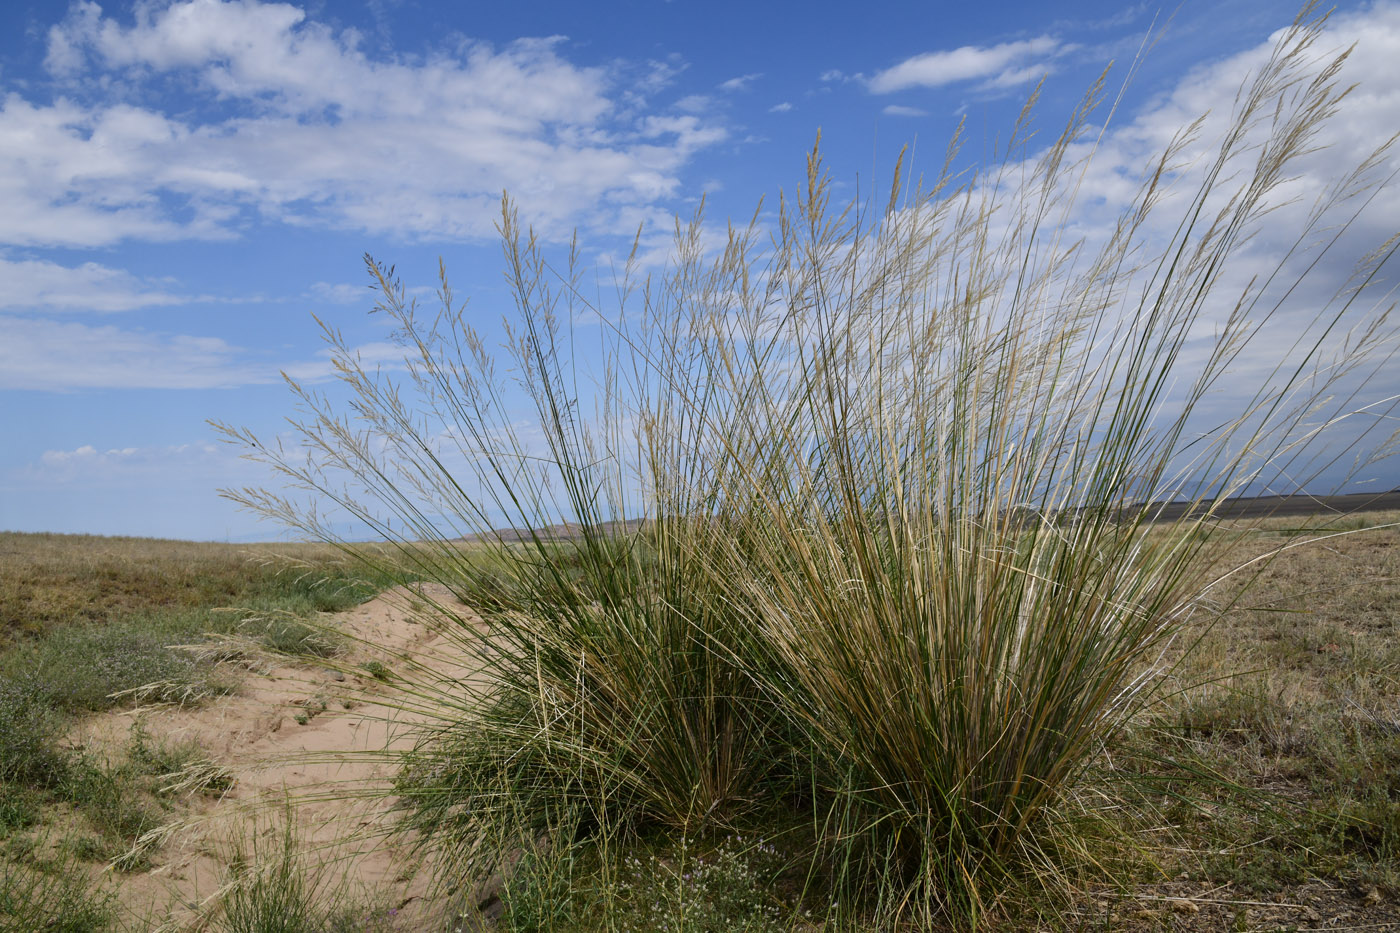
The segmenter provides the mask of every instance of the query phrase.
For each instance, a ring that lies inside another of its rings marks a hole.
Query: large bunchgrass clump
[[[388,268],[368,265],[405,347],[406,380],[365,368],[336,332],[327,331],[352,412],[300,386],[302,461],[236,428],[224,430],[300,488],[368,523],[396,545],[404,572],[489,598],[491,675],[483,687],[404,682],[405,690],[443,722],[410,759],[399,787],[423,836],[455,870],[489,871],[520,840],[652,825],[692,830],[745,824],[795,807],[817,831],[820,867],[848,907],[973,920],[1025,865],[1053,869],[1059,824],[1052,817],[1114,735],[1150,698],[1159,654],[1221,577],[1215,502],[1283,477],[1301,486],[1344,447],[1369,457],[1385,445],[1336,428],[1366,402],[1365,381],[1395,350],[1395,332],[1364,296],[1395,242],[1364,258],[1350,287],[1321,307],[1291,308],[1300,254],[1342,242],[1348,218],[1365,203],[1380,155],[1339,180],[1300,224],[1275,273],[1220,294],[1222,276],[1286,195],[1297,161],[1311,151],[1341,96],[1338,59],[1315,58],[1320,22],[1300,21],[1247,83],[1213,149],[1188,125],[1146,170],[1131,204],[1095,237],[1080,239],[1070,222],[1095,155],[1096,86],[1055,142],[1030,159],[1020,125],[1002,164],[972,176],[912,185],[897,170],[888,204],[836,207],[816,149],[801,194],[709,250],[701,218],[678,228],[668,273],[642,282],[624,270],[616,314],[590,306],[576,289],[577,251],[561,273],[506,203],[500,228],[517,307],[502,348],[489,347],[443,279],[439,312],[423,313]],[[289,495],[245,489],[232,497],[319,538],[337,540],[319,512]],[[1247,359],[1252,393],[1221,404],[1211,393]],[[581,317],[602,318],[602,351],[574,357]],[[473,534],[490,561],[464,559],[462,536]],[[1257,337],[1281,330],[1276,353],[1261,358]],[[1164,497],[1191,504],[1159,522]]]

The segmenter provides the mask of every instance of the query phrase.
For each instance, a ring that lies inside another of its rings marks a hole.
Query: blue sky
[[[1185,1],[1179,7],[1103,2],[787,4],[634,0],[606,4],[377,1],[293,4],[255,2],[57,3],[10,0],[0,46],[0,400],[0,529],[245,540],[278,534],[217,497],[216,488],[265,481],[206,426],[212,418],[275,434],[291,406],[280,372],[315,383],[330,375],[312,313],[338,326],[369,360],[394,358],[383,326],[370,316],[362,254],[393,263],[410,284],[432,286],[441,255],[457,288],[489,319],[506,309],[494,224],[503,188],[548,239],[578,229],[590,262],[614,253],[641,223],[648,244],[660,249],[675,214],[690,214],[704,192],[710,218],[749,218],[757,199],[795,188],[818,128],[831,174],[848,196],[887,174],[901,146],[913,146],[915,166],[936,171],[950,132],[966,119],[965,165],[990,157],[1037,79],[1047,78],[1038,117],[1050,135],[1110,60],[1121,78],[1154,21],[1173,20],[1130,88],[1108,152],[1169,133],[1191,109],[1228,109],[1243,63],[1255,61],[1295,11],[1270,0]],[[1361,85],[1334,122],[1333,153],[1309,163],[1317,173],[1366,151],[1400,126],[1400,3],[1339,3],[1326,40],[1337,47],[1357,42],[1346,76]],[[1372,208],[1382,219],[1400,216],[1393,190]]]

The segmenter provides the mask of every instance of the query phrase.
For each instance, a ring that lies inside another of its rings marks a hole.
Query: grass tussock
[[[1135,199],[1100,236],[1077,242],[1068,226],[1093,160],[1104,85],[1092,87],[1058,139],[1029,156],[1031,102],[1000,164],[915,185],[896,169],[888,202],[837,205],[815,147],[800,191],[711,249],[702,218],[678,227],[669,269],[651,279],[623,270],[615,313],[582,299],[578,250],[558,263],[505,203],[500,232],[516,305],[502,347],[489,346],[443,276],[437,312],[419,309],[388,267],[366,262],[404,348],[407,376],[366,368],[332,328],[326,331],[352,413],[300,385],[297,458],[233,426],[224,433],[284,474],[289,491],[230,491],[244,505],[333,544],[337,538],[298,489],[376,528],[394,566],[479,604],[491,621],[489,679],[479,688],[396,673],[395,685],[441,721],[407,760],[398,787],[411,827],[450,877],[484,878],[518,852],[590,839],[602,850],[656,832],[705,835],[799,820],[804,891],[824,892],[827,917],[844,923],[978,924],[1026,886],[1055,889],[1088,864],[1106,816],[1160,814],[1136,788],[1174,779],[1118,762],[1191,643],[1210,640],[1209,622],[1246,595],[1244,584],[1300,538],[1279,535],[1247,558],[1234,548],[1249,531],[1220,521],[1218,502],[1282,478],[1305,484],[1347,449],[1367,465],[1387,441],[1345,430],[1396,345],[1394,325],[1363,295],[1395,251],[1395,239],[1363,258],[1352,282],[1330,303],[1295,309],[1296,253],[1337,244],[1372,190],[1383,153],[1343,177],[1299,223],[1276,271],[1225,294],[1222,277],[1286,196],[1296,162],[1318,143],[1342,93],[1339,59],[1316,57],[1321,21],[1302,17],[1245,83],[1223,134],[1205,141],[1203,121],[1185,127],[1143,174]],[[1174,728],[1189,744],[1236,716],[1289,749],[1286,728],[1245,705],[1180,710]],[[602,318],[603,364],[590,394],[575,322]],[[1212,393],[1247,360],[1251,387],[1223,412]],[[1372,814],[1367,845],[1389,860],[1389,817]],[[440,605],[445,627],[476,651],[478,631]],[[1265,351],[1259,339],[1276,328],[1297,340]],[[1164,518],[1163,497],[1186,505]]]

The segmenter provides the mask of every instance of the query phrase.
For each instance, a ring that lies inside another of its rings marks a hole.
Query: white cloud
[[[928,115],[927,111],[918,108],[900,105],[888,105],[881,110],[885,115],[903,117],[923,117]]]
[[[45,106],[11,92],[0,112],[0,243],[95,246],[127,238],[162,239],[233,236],[253,217],[410,237],[462,238],[492,235],[503,188],[518,200],[522,213],[548,234],[580,224],[610,230],[616,207],[670,197],[679,187],[678,173],[695,150],[725,136],[716,125],[661,125],[635,112],[677,69],[659,62],[638,83],[605,69],[576,66],[561,57],[559,38],[521,40],[501,48],[473,43],[418,59],[374,60],[361,51],[353,32],[336,33],[286,4],[187,0],[163,6],[138,4],[130,26],[103,14],[95,4],[79,2],[49,34],[47,67],[76,92]],[[171,76],[184,81],[196,102],[168,112],[152,100]]]
[[[820,75],[819,80],[825,83],[838,82],[844,81],[847,77],[844,72],[838,69],[830,69],[825,71]]]
[[[763,76],[762,72],[747,74],[727,80],[718,85],[718,89],[728,92],[739,92],[748,90],[750,84]]]
[[[790,102],[784,101],[769,108],[769,112],[779,113],[791,111],[794,107]]]
[[[1309,213],[1326,191],[1400,127],[1400,84],[1393,63],[1400,54],[1400,4],[1385,3],[1359,13],[1334,16],[1308,53],[1314,71],[1301,70],[1296,88],[1305,86],[1321,62],[1356,43],[1339,78],[1341,88],[1357,83],[1311,142],[1320,147],[1291,161],[1282,181],[1265,196],[1266,214],[1255,216],[1245,229],[1249,235],[1212,276],[1212,295],[1182,354],[1182,373],[1204,360],[1220,327],[1242,294],[1262,294],[1250,317],[1256,322],[1278,302],[1279,309],[1254,342],[1230,364],[1195,413],[1202,418],[1219,413],[1218,424],[1238,415],[1240,406],[1270,381],[1282,359],[1300,360],[1298,340],[1320,336],[1312,323],[1352,272],[1352,263],[1396,233],[1400,207],[1400,183],[1379,191],[1338,245],[1325,254],[1322,249],[1336,229],[1324,226],[1304,235]],[[1096,254],[1136,195],[1156,156],[1194,119],[1206,113],[1197,138],[1181,152],[1165,175],[1152,213],[1138,233],[1140,272],[1120,270],[1114,311],[1131,320],[1157,257],[1180,232],[1179,222],[1196,214],[1193,236],[1197,240],[1252,172],[1276,114],[1271,107],[1259,117],[1221,173],[1221,184],[1197,213],[1189,208],[1227,129],[1242,80],[1268,62],[1277,34],[1266,43],[1226,59],[1198,67],[1132,117],[1102,133],[1095,126],[1063,153],[1065,167],[1047,203],[1046,227],[1064,234],[1054,248],[1062,251],[1079,241],[1079,263]],[[1041,179],[1032,159],[983,178],[984,193],[999,184],[1003,205],[1039,204]],[[1352,405],[1400,393],[1400,369],[1381,358],[1376,380]],[[1343,331],[1395,298],[1395,291],[1367,296],[1325,345],[1339,349]],[[987,240],[996,243],[1024,234],[1015,208],[994,215]],[[1400,176],[1400,150],[1391,149],[1373,177]],[[1329,224],[1341,221],[1362,205],[1358,199],[1327,216]],[[1381,288],[1393,288],[1394,259],[1382,275]],[[1395,331],[1380,330],[1391,342],[1382,348],[1400,352]],[[1353,382],[1343,384],[1334,403],[1343,405]]]
[[[1047,61],[1064,48],[1058,40],[1049,36],[1004,43],[989,47],[965,46],[949,51],[930,52],[914,56],[874,75],[866,82],[873,93],[889,93],[916,87],[936,87],[948,84],[980,79],[993,86],[1008,86],[1032,80],[1051,70]]]
[[[365,302],[373,297],[371,291],[366,285],[354,285],[346,283],[339,283],[315,282],[309,290],[309,296],[322,301],[339,304],[356,304]]]
[[[276,367],[248,365],[241,349],[218,338],[154,333],[111,326],[0,316],[0,389],[24,389],[56,391],[96,388],[149,388],[192,389],[217,388],[250,383],[270,383],[278,380]]]
[[[99,459],[116,460],[128,458],[136,452],[137,448],[110,449],[103,453],[99,453],[92,445],[83,445],[71,451],[50,450],[43,453],[40,458],[40,463],[47,467],[61,466],[76,462],[93,462]]]
[[[175,305],[198,299],[170,292],[168,282],[144,281],[126,271],[88,262],[74,268],[43,260],[11,260],[0,254],[0,280],[6,284],[0,291],[0,309],[34,309],[66,311],[119,312],[146,307]]]
[[[325,382],[335,377],[329,349],[318,350],[311,359],[279,361],[216,337],[165,333],[132,328],[0,315],[0,390],[72,391],[90,389],[213,389],[283,382],[282,372],[305,383]],[[379,341],[352,347],[366,366],[401,367],[405,350],[393,342]]]
[[[87,443],[72,449],[51,449],[13,472],[9,478],[39,489],[77,485],[108,487],[130,486],[134,480],[141,483],[130,490],[132,494],[159,500],[160,490],[193,483],[213,497],[214,486],[220,482],[231,484],[259,477],[264,471],[241,460],[238,450],[228,445],[207,440],[169,445],[146,445],[103,449]]]
[[[697,114],[704,112],[712,108],[712,101],[707,95],[693,94],[684,97],[676,102],[675,107],[683,112]]]

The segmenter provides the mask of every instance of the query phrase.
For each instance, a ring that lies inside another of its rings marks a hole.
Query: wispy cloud
[[[790,102],[784,101],[769,108],[769,112],[779,113],[791,111],[794,107]]]
[[[675,104],[676,109],[687,113],[698,114],[706,112],[712,108],[713,102],[709,96],[701,94],[692,94],[681,98]]]
[[[749,85],[763,76],[763,73],[751,73],[727,80],[718,85],[718,89],[728,92],[737,92],[749,90]]]
[[[275,368],[248,366],[241,349],[215,337],[161,334],[115,326],[0,316],[0,389],[25,389],[57,391],[97,388],[155,388],[188,389],[217,388],[256,382],[269,383],[277,379]]]
[[[868,87],[873,93],[882,94],[918,87],[930,88],[978,79],[991,86],[1002,87],[1025,83],[1051,70],[1050,58],[1066,49],[1059,40],[1049,36],[1041,36],[1032,39],[1003,43],[989,47],[965,46],[953,50],[929,52],[914,56],[876,74],[867,80]]]
[[[28,259],[11,260],[0,253],[0,278],[5,284],[0,291],[0,309],[26,309],[64,311],[121,312],[147,307],[175,305],[201,299],[172,292],[172,282],[142,280],[126,271],[90,262],[71,267],[44,260]]]
[[[168,333],[116,326],[13,316],[0,316],[0,389],[66,392],[93,389],[215,389],[282,382],[282,373],[308,383],[329,380],[334,373],[328,350],[320,350],[308,358],[281,361],[217,337]],[[354,348],[366,365],[392,367],[402,364],[403,349],[390,342],[373,342]]]
[[[307,296],[321,301],[339,304],[354,304],[364,302],[372,297],[371,290],[364,285],[354,285],[346,283],[339,283],[316,282],[310,288]]]
[[[882,111],[885,115],[901,117],[923,117],[928,115],[928,112],[922,109],[914,107],[893,104],[885,106]]]
[[[659,91],[679,66],[660,62],[640,84],[612,69],[579,67],[562,58],[560,38],[521,40],[499,48],[475,42],[415,59],[373,60],[359,48],[357,33],[339,33],[285,4],[187,0],[166,5],[138,4],[130,24],[108,16],[94,3],[78,3],[48,35],[47,69],[73,92],[46,105],[12,92],[0,104],[0,242],[18,245],[103,245],[121,240],[233,236],[254,219],[417,237],[466,238],[491,235],[503,188],[517,198],[523,211],[546,234],[580,225],[609,230],[619,207],[653,203],[678,191],[680,170],[696,150],[725,137],[714,124],[658,124],[644,114],[645,95]],[[191,92],[178,112],[160,107],[156,90],[174,76]]]

